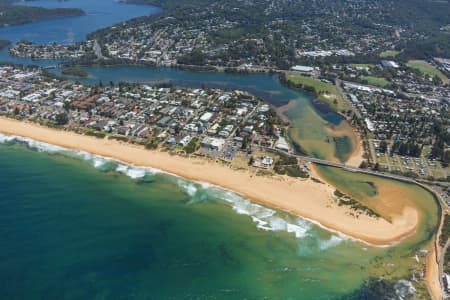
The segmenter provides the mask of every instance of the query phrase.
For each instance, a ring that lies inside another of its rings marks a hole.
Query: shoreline
[[[80,150],[105,157],[110,157],[134,165],[154,168],[194,181],[206,182],[235,192],[257,203],[293,214],[315,222],[332,231],[336,231],[375,246],[388,246],[396,244],[415,233],[418,224],[420,219],[418,211],[408,207],[390,223],[383,219],[377,219],[362,215],[358,218],[350,216],[351,208],[338,206],[333,197],[334,188],[328,184],[315,182],[309,179],[303,181],[282,176],[267,177],[263,176],[253,176],[250,172],[236,171],[226,166],[209,162],[203,159],[174,156],[164,152],[147,150],[143,147],[111,140],[80,135],[72,132],[57,130],[31,123],[0,117],[0,132],[9,135],[20,136],[74,150]]]

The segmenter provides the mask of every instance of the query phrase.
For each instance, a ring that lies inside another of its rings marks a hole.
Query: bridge
[[[400,175],[392,174],[378,171],[370,169],[364,169],[357,167],[351,166],[346,164],[312,157],[303,155],[297,155],[285,152],[285,151],[273,148],[263,147],[266,150],[270,152],[275,152],[292,157],[294,157],[302,161],[310,162],[310,163],[344,169],[344,170],[352,172],[356,172],[365,174],[383,177],[385,178],[397,180],[410,183],[421,184],[412,178]],[[425,180],[421,180],[421,182],[426,183],[434,183]]]
[[[60,67],[60,65],[51,65],[42,67],[44,69],[48,69],[46,70],[51,69],[56,69]]]

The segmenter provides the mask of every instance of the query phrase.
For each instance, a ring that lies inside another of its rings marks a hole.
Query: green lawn
[[[360,79],[367,81],[367,84],[379,87],[385,87],[391,83],[385,79],[381,77],[367,76],[361,76]]]
[[[400,55],[400,51],[392,50],[387,50],[382,52],[378,55],[382,58],[394,57],[398,55],[399,53]]]
[[[425,61],[419,60],[412,60],[407,63],[407,66],[410,68],[416,69],[420,71],[424,74],[431,76],[438,76],[444,83],[448,83],[449,79],[439,70],[437,68],[430,64]]]
[[[287,80],[292,82],[297,85],[304,85],[302,86],[313,88],[318,97],[319,100],[328,104],[333,110],[338,112],[344,110],[348,110],[349,108],[348,103],[344,100],[334,84],[328,83],[308,77],[303,76],[299,75],[286,75]]]
[[[369,69],[375,66],[373,65],[375,64],[352,64],[349,66],[356,68],[369,68]]]

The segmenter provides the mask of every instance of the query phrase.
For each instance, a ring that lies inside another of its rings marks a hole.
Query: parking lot
[[[379,145],[378,141],[371,141],[370,144],[371,149],[372,157],[374,161],[379,163],[382,170],[402,172],[402,173],[413,172],[418,175],[425,178],[431,176],[438,178],[445,178],[450,175],[449,168],[443,168],[440,162],[436,160],[427,158],[423,156],[418,158],[398,155],[397,154],[391,155],[387,153],[381,153],[377,150]]]
[[[236,154],[241,148],[242,143],[238,143],[233,141],[227,141],[220,156],[222,158],[226,160],[233,160],[236,155]]]
[[[198,150],[198,154],[213,158],[221,158],[229,161],[233,160],[236,155],[238,151],[240,151],[242,144],[238,142],[234,141],[228,140],[221,151],[213,150],[209,148],[202,147]]]

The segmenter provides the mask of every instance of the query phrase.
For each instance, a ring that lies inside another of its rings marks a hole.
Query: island
[[[74,67],[67,67],[69,68],[65,68],[62,70],[62,74],[66,76],[79,77],[88,77],[88,73],[80,68]]]
[[[0,27],[9,26],[28,23],[46,19],[65,17],[77,16],[81,16],[85,14],[83,10],[75,8],[60,8],[50,9],[39,7],[12,5],[12,1],[0,1]]]

